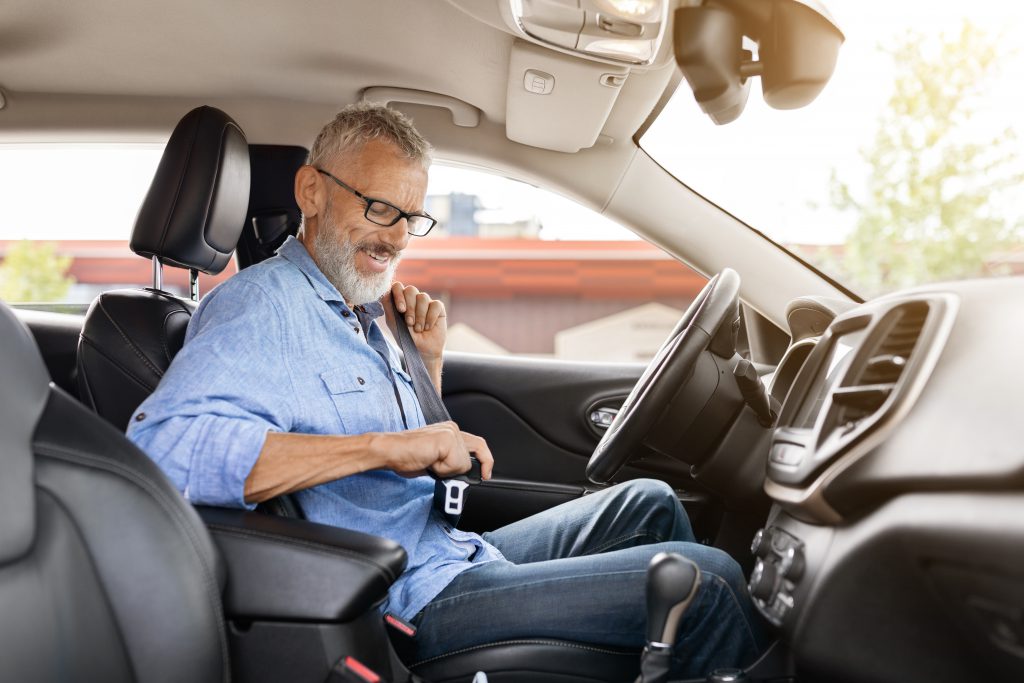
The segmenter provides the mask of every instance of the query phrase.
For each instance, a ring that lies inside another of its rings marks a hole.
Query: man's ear
[[[304,165],[296,172],[294,184],[295,199],[305,219],[316,216],[321,212],[325,198],[324,186],[321,181],[319,172],[313,167],[309,165]]]

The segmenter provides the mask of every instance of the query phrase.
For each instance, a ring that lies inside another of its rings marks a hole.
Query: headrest
[[[247,140],[239,126],[222,111],[204,105],[189,112],[176,126],[168,142],[136,221],[129,247],[136,253],[147,258],[156,255],[162,263],[217,274],[227,265],[236,245],[245,216],[249,196],[250,170]]]
[[[34,470],[32,442],[37,423],[44,410],[49,393],[50,378],[34,340],[24,324],[16,318],[8,306],[0,302],[0,371],[3,375],[0,381],[0,565],[23,555],[31,546],[35,531]]]

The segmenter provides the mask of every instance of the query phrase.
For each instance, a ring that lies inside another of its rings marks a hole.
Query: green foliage
[[[64,299],[70,287],[76,280],[66,274],[72,262],[72,257],[58,255],[52,243],[36,242],[22,240],[10,245],[0,266],[0,299],[9,302],[58,302]]]
[[[1020,234],[1022,223],[1018,215],[1010,215],[1009,192],[1024,183],[1024,174],[1013,153],[1015,134],[1010,128],[993,132],[978,122],[979,97],[991,83],[1000,54],[994,40],[966,21],[957,35],[943,35],[936,45],[920,34],[909,32],[903,41],[890,49],[895,78],[893,93],[879,120],[874,141],[860,153],[869,170],[862,184],[853,185],[832,174],[830,199],[838,209],[857,211],[857,224],[837,265],[842,275],[864,294],[872,295],[917,283],[998,274],[999,266],[992,264],[993,257],[1010,246]]]

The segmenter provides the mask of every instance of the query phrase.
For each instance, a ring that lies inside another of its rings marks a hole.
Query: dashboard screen
[[[818,372],[792,426],[800,428],[809,428],[813,427],[825,401],[840,377],[842,377],[852,358],[852,353],[857,347],[864,336],[865,330],[860,329],[832,339],[831,346],[827,359]]]

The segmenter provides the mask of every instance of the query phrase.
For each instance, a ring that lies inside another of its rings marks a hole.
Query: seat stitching
[[[81,464],[80,460],[92,466],[120,476],[133,483],[148,494],[168,515],[185,534],[192,546],[204,575],[204,583],[214,608],[216,629],[220,636],[220,646],[223,664],[224,680],[229,680],[227,641],[220,592],[215,572],[201,552],[200,544],[189,522],[182,517],[181,513],[162,491],[150,481],[125,465],[64,446],[37,442],[34,444],[37,454],[75,464]]]
[[[168,312],[164,319],[162,330],[160,337],[161,344],[168,362],[173,361],[173,356],[167,344],[167,327],[169,319],[173,316],[179,314],[186,314],[191,320],[191,313],[184,309],[182,310],[176,310]]]
[[[249,537],[262,538],[305,549],[330,557],[341,555],[375,569],[382,574],[385,579],[395,580],[394,573],[384,566],[356,552],[334,546],[289,537],[270,533],[224,526],[216,523],[206,524],[209,529],[222,533],[242,537]]]
[[[126,334],[109,313],[105,307],[101,297],[98,301],[99,307],[125,343],[141,361],[159,377],[162,377],[164,373],[160,370],[149,360]]]
[[[468,647],[446,653],[413,663],[409,667],[410,669],[450,657],[496,646],[513,645],[546,645],[555,646],[626,657],[634,657],[639,653],[620,650],[613,650],[585,644],[565,641],[543,640],[509,640],[487,643]]]
[[[120,371],[138,383],[146,390],[151,393],[155,390],[155,386],[138,376],[126,366],[121,363],[111,355],[106,352],[97,344],[82,334],[81,340],[97,353],[103,357],[116,367]],[[92,403],[96,404],[95,399]]]

